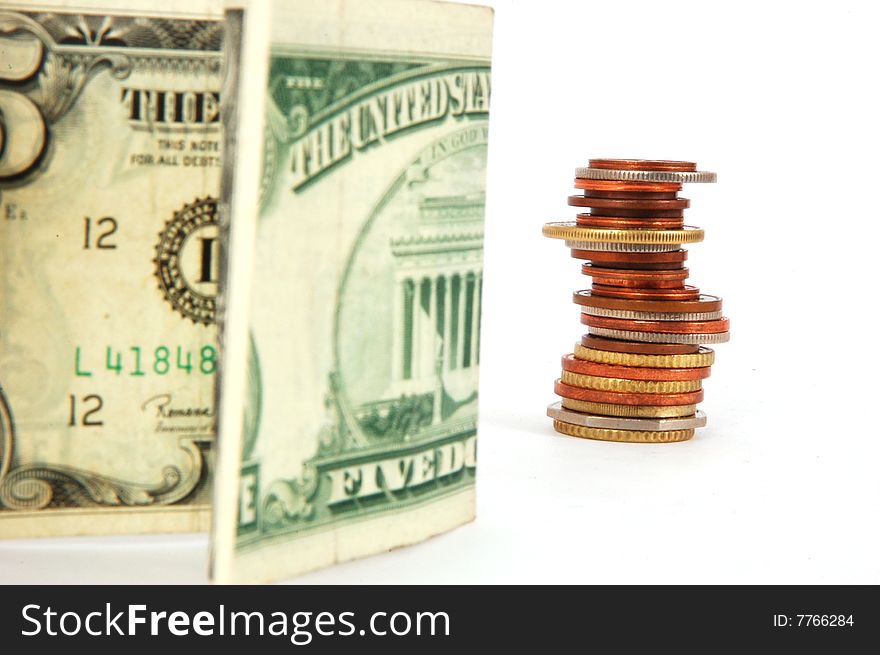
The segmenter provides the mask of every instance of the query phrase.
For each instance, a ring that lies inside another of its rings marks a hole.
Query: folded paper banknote
[[[220,449],[213,534],[213,576],[220,582],[247,582],[278,578],[419,541],[474,519],[477,401],[492,12],[482,7],[405,0],[277,2],[232,3],[227,11],[228,87],[238,91],[224,114],[227,142],[222,204],[230,239],[220,294],[221,338],[225,353],[221,371]]]

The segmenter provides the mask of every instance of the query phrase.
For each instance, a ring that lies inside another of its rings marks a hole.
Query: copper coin
[[[659,253],[633,253],[571,249],[571,256],[577,259],[588,260],[599,266],[607,268],[616,268],[642,270],[664,270],[679,269],[683,267],[683,263],[687,256],[687,251],[683,250]],[[649,257],[642,257],[642,255],[673,255],[669,257],[657,258]]]
[[[621,319],[597,316],[581,313],[581,323],[591,327],[638,332],[645,332],[671,334],[714,334],[729,332],[729,319],[725,318],[706,321],[661,321]]]
[[[589,251],[572,249],[571,252],[573,258],[584,260],[589,260],[596,264],[606,268],[614,268],[640,270],[673,270],[682,268],[682,263],[651,263],[625,262],[621,263],[605,261],[597,261],[589,254],[595,251]]]
[[[661,263],[670,263],[681,264],[688,258],[688,250],[682,249],[667,252],[647,253],[616,252],[588,250],[573,250],[572,252],[578,252],[577,258],[591,260],[597,263],[602,262],[602,267],[611,264],[619,264],[623,265],[634,264]]]
[[[684,214],[684,209],[674,209],[664,210],[658,209],[646,210],[624,209],[616,209],[607,207],[603,207],[600,212],[603,216],[623,218],[683,218]]]
[[[571,386],[558,379],[555,384],[555,390],[556,394],[565,398],[584,401],[628,405],[653,406],[686,405],[702,402],[704,395],[702,389],[692,392],[666,394],[610,392]]]
[[[671,250],[667,252],[607,252],[603,250],[579,250],[578,252],[585,253],[584,257],[578,259],[587,259],[600,260],[608,262],[615,262],[623,264],[636,263],[650,264],[659,263],[674,263],[679,264],[687,259],[687,251],[683,248],[678,250]]]
[[[583,195],[587,197],[604,198],[629,199],[675,199],[677,196],[677,192],[639,192],[617,191],[607,191],[585,190]]]
[[[699,352],[700,346],[688,344],[669,344],[634,342],[611,339],[586,334],[581,337],[581,343],[584,347],[599,350],[636,354],[659,355],[694,354]]]
[[[624,280],[635,283],[642,282],[648,285],[655,282],[668,281],[681,282],[688,277],[689,269],[684,268],[669,270],[649,271],[626,269],[604,268],[592,263],[583,263],[582,268],[582,274],[593,277],[595,283],[604,284],[611,284],[615,286],[636,286],[632,284],[620,284],[616,285],[605,280],[613,279],[618,280]]]
[[[572,206],[632,210],[659,210],[684,209],[689,207],[690,201],[684,198],[657,200],[623,199],[601,198],[594,198],[581,195],[568,196],[568,204]]]
[[[722,301],[719,297],[708,295],[700,295],[697,299],[688,301],[658,300],[659,301],[603,297],[594,295],[590,290],[581,290],[574,293],[573,299],[576,304],[613,310],[625,310],[645,312],[697,313],[721,311],[722,307]]]
[[[589,159],[589,167],[602,169],[621,170],[660,171],[687,172],[694,172],[698,169],[696,163],[679,161],[663,160],[619,159]]]
[[[577,215],[576,220],[576,224],[591,227],[601,227],[617,229],[681,229],[684,225],[684,218],[624,218],[616,217],[598,216],[591,214],[582,213]]]
[[[670,289],[677,290],[681,289],[684,285],[684,280],[654,280],[650,278],[633,278],[629,276],[623,275],[616,277],[610,275],[601,277],[593,276],[593,285],[597,284],[601,287],[606,287],[618,289],[639,289],[643,291],[666,291]],[[669,271],[637,271],[640,273],[675,273],[688,270],[685,268],[682,268]],[[589,268],[589,264],[584,264],[581,269]],[[583,275],[590,275],[585,270]]]
[[[592,295],[613,298],[655,301],[690,301],[697,300],[700,296],[699,288],[689,285],[678,288],[656,288],[646,289],[604,285],[594,283],[591,288]]]
[[[683,281],[679,280],[665,280],[633,279],[623,276],[618,278],[610,277],[601,277],[594,283],[601,282],[600,286],[617,288],[647,290],[649,291],[664,290],[676,290],[681,289],[683,285]],[[645,273],[652,273],[658,271],[642,271]]]
[[[585,375],[613,378],[654,381],[672,381],[704,379],[709,377],[712,367],[688,368],[649,368],[606,364],[577,359],[572,353],[562,356],[562,366],[563,370]]]
[[[575,188],[587,190],[627,192],[629,191],[646,192],[677,192],[682,190],[682,184],[673,182],[669,183],[629,181],[595,180],[576,178],[574,184]]]

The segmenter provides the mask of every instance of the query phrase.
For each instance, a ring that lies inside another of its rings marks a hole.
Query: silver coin
[[[589,327],[590,334],[613,339],[653,343],[689,344],[693,345],[704,344],[715,344],[728,342],[730,338],[730,332],[702,334],[682,334],[647,332],[631,331],[607,328]]]
[[[577,167],[575,174],[576,178],[600,180],[644,182],[671,183],[713,183],[717,181],[717,173],[696,171],[692,172],[621,170],[601,169],[586,167]]]
[[[651,312],[627,310],[610,309],[597,307],[581,306],[582,313],[595,316],[623,319],[636,320],[677,321],[693,321],[716,320],[722,318],[722,311],[694,313],[672,312]]]
[[[613,243],[581,241],[567,240],[565,242],[566,246],[572,249],[611,252],[647,253],[662,252],[669,252],[681,249],[681,244],[635,244]]]
[[[555,402],[547,407],[547,415],[552,418],[567,423],[585,427],[596,428],[626,430],[655,431],[678,430],[698,428],[706,426],[707,420],[705,413],[698,411],[692,416],[687,417],[658,419],[654,418],[639,418],[611,417],[565,409],[560,402]]]

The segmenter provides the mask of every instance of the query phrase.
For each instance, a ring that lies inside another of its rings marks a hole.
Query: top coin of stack
[[[545,224],[543,235],[565,241],[575,259],[584,260],[581,271],[592,278],[592,288],[575,292],[574,301],[581,309],[581,321],[589,330],[575,346],[575,352],[562,357],[562,376],[556,383],[556,392],[563,400],[547,408],[556,430],[566,435],[603,440],[634,442],[663,442],[688,440],[707,419],[695,406],[703,399],[702,380],[708,377],[715,353],[703,345],[721,343],[729,340],[729,320],[722,316],[721,300],[685,283],[690,272],[684,265],[688,253],[681,245],[703,241],[703,230],[685,225],[683,214],[690,201],[677,195],[685,182],[716,182],[715,173],[698,171],[695,163],[662,160],[592,159],[587,167],[576,169],[575,187],[584,193],[568,197],[568,205],[590,210],[577,214],[575,222]]]

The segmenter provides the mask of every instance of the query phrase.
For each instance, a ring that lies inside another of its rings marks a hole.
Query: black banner
[[[718,647],[853,647],[873,643],[877,636],[880,604],[871,587],[346,587],[266,586],[248,587],[6,587],[0,606],[0,642],[8,653],[44,652],[81,647],[92,653],[121,653],[132,647],[168,648],[173,653],[218,645],[221,641],[259,653],[330,652],[366,647],[396,652],[449,652],[450,647],[471,650],[481,647],[521,649],[571,647],[586,650],[612,643],[615,651],[636,646],[690,648],[710,652]]]

